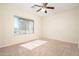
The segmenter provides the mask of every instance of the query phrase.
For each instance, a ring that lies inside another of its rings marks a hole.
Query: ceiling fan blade
[[[55,9],[55,7],[45,7],[48,9]]]
[[[43,3],[43,6],[46,7],[48,3]]]
[[[38,5],[34,5],[34,6],[41,7],[43,6]]]
[[[36,11],[38,12],[42,9],[41,8]]]
[[[45,13],[47,13],[47,10],[45,10]]]
[[[32,8],[37,7],[42,7],[44,6],[37,5],[33,5]]]

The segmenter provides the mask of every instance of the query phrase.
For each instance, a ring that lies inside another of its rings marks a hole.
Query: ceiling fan
[[[41,11],[41,10],[45,12],[46,13],[47,13],[47,9],[55,9],[55,7],[50,7],[46,6],[49,4],[47,3],[43,3],[43,5],[42,6],[38,5],[34,5],[31,7],[36,7],[34,6],[39,7],[41,8],[37,10],[37,12]]]

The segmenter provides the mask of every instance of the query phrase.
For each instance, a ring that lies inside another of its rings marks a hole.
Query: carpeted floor
[[[79,54],[79,50],[77,46],[77,44],[74,44],[60,41],[54,40],[47,40],[49,39],[43,41],[47,41],[47,42],[37,47],[30,50],[26,48],[21,46],[22,44],[26,44],[24,43],[15,45],[2,48],[0,48],[0,56],[78,56]],[[31,40],[30,42],[32,42]],[[28,43],[27,41],[26,43]]]

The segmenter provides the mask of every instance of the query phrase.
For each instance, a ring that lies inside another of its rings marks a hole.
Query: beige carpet
[[[3,56],[79,56],[79,50],[77,46],[77,44],[67,43],[69,42],[64,42],[56,40],[51,39],[53,40],[47,39],[43,40],[45,39],[42,40],[47,41],[47,43],[45,43],[31,50],[30,50],[27,48],[20,46],[22,44],[19,44],[7,47],[3,48],[0,48],[0,55]],[[24,42],[26,43],[21,43],[23,44],[30,43],[28,42]],[[33,42],[33,41],[29,41],[32,42]],[[35,41],[37,40],[33,40]]]

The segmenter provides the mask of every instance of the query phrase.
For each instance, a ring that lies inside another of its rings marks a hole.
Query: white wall
[[[78,31],[78,27],[79,29],[78,24],[78,19],[79,21],[78,17],[79,15],[77,15],[78,11],[79,11],[77,7],[75,8],[71,8],[73,9],[66,10],[60,13],[46,17],[43,19],[43,38],[45,38],[57,40],[68,42],[74,43],[78,43],[78,33],[79,35]]]
[[[2,42],[3,38],[3,16],[2,12],[1,12],[0,13],[0,44]],[[2,8],[0,6],[0,11],[3,11],[2,10]]]
[[[0,14],[1,15],[3,16],[0,16],[1,20],[0,18],[0,37],[1,35],[0,40],[0,47],[3,47],[15,44],[25,42],[30,40],[39,39],[41,35],[41,17],[37,16],[38,15],[33,14],[28,11],[18,7],[9,5],[7,3],[6,5],[4,4],[2,5],[0,5],[0,11],[1,9]],[[33,34],[19,35],[14,35],[13,30],[13,23],[14,19],[13,18],[14,15],[22,17],[29,19],[35,20],[34,21],[34,33]],[[1,38],[2,36],[2,40]],[[2,22],[4,23],[1,23]],[[2,30],[1,31],[1,29],[2,29]],[[1,34],[2,33],[4,34]]]
[[[77,34],[78,38],[78,49],[79,47],[79,6],[77,10],[78,10],[77,16],[78,14],[78,27],[77,25],[78,29],[77,32],[78,30],[78,36]]]
[[[1,17],[0,17],[0,39],[2,39],[2,21],[1,21]],[[0,42],[2,41],[0,40]],[[0,15],[1,16],[1,15]]]

